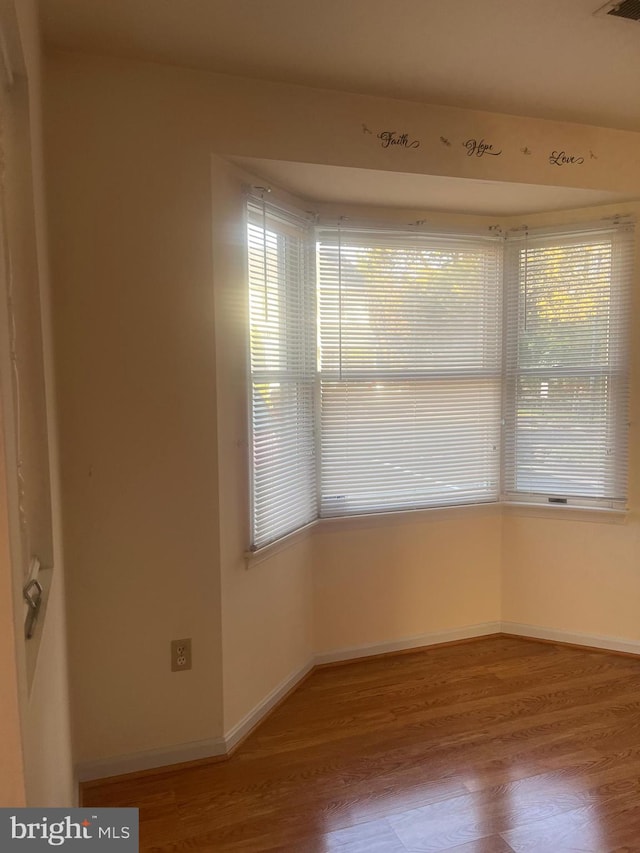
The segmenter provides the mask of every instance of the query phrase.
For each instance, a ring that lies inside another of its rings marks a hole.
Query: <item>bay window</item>
[[[620,507],[627,498],[628,318],[634,244],[632,225],[611,224],[541,231],[492,229],[480,234],[333,225],[311,228],[310,223],[258,200],[248,207],[248,240],[251,344],[252,548],[259,548],[318,518],[501,501]]]

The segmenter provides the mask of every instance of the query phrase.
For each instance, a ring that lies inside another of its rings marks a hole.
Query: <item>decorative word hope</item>
[[[549,163],[552,165],[562,166],[567,165],[579,165],[584,163],[584,158],[580,156],[568,155],[564,150],[560,151],[553,150],[549,157]]]
[[[486,143],[484,139],[476,140],[475,138],[471,138],[461,144],[467,149],[467,156],[474,156],[481,157],[487,154],[494,156],[499,156],[502,154],[502,150],[494,152],[492,144]]]
[[[398,134],[398,133],[390,131],[386,131],[378,134],[377,136],[381,141],[381,145],[383,148],[387,148],[391,146],[399,146],[407,148],[416,148],[420,146],[420,142],[417,140],[410,140],[410,139],[407,133]]]

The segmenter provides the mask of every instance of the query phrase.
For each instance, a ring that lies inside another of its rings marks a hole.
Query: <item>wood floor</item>
[[[577,851],[640,853],[640,660],[506,637],[491,637],[464,644],[318,670],[265,721],[229,761],[89,787],[84,790],[84,805],[140,807],[142,851],[193,853],[201,851],[294,851],[298,853],[413,853],[444,850],[456,853],[559,853]]]

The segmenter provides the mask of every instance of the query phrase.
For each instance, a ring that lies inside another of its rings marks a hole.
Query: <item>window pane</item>
[[[309,234],[307,224],[270,207],[249,203],[248,247],[251,369],[252,509],[252,544],[254,548],[263,546],[304,525],[317,516],[317,504],[314,448],[315,296],[307,258]]]
[[[604,365],[608,364],[611,315],[612,242],[582,242],[573,245],[533,248],[520,252],[520,332],[519,363],[521,367],[551,367],[592,364]]]
[[[321,230],[318,248],[321,376],[321,514],[339,515],[496,500],[499,492],[499,450],[501,410],[500,329],[501,246],[496,240],[462,237],[333,231]]]
[[[340,370],[344,372],[371,371],[383,373],[465,370],[471,368],[497,368],[500,359],[499,314],[500,291],[498,284],[500,260],[497,246],[480,242],[476,245],[438,245],[431,239],[398,235],[385,239],[372,237],[368,245],[346,233],[337,245],[335,235],[327,235],[318,245],[320,283],[319,296],[321,331],[321,372]]]
[[[548,499],[551,495],[566,498],[568,503],[597,502],[610,506],[625,502],[627,477],[628,339],[629,296],[633,259],[633,231],[628,227],[606,226],[581,232],[517,236],[508,241],[506,266],[507,298],[506,329],[507,368],[505,398],[505,495],[513,500]]]
[[[517,440],[518,446],[517,489],[528,492],[596,497],[613,497],[615,493],[613,474],[612,456],[615,452],[615,436],[609,433],[609,379],[605,376],[555,376],[551,374],[544,378],[537,376],[520,376],[518,382]]]
[[[307,523],[316,516],[315,469],[313,430],[313,385],[293,382],[273,382],[253,385],[253,458],[254,480],[254,519],[258,542],[269,542]]]
[[[322,382],[322,514],[327,516],[426,506],[470,503],[497,499],[499,485],[500,379],[491,380],[421,381],[406,383],[383,380],[379,382]]]

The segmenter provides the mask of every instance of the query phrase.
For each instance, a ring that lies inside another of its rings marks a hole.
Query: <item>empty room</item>
[[[640,3],[579,0],[396,0],[2,0],[0,15],[0,807],[42,821],[52,808],[91,822],[98,809],[136,808],[142,851],[297,851],[301,853],[544,853],[640,851],[640,349],[635,332],[640,318]]]

